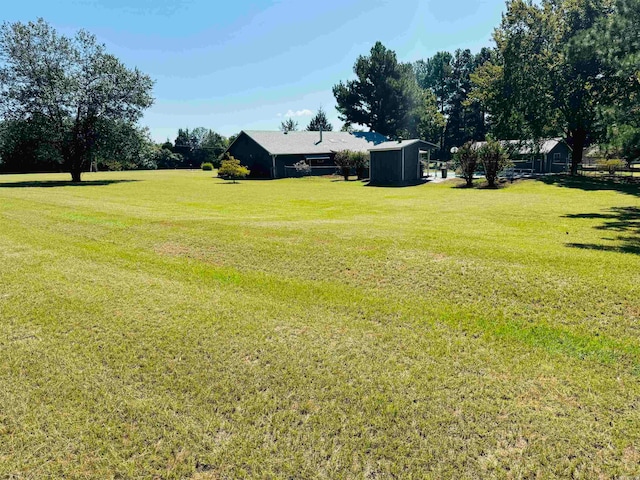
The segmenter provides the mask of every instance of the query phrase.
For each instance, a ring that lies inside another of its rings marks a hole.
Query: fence
[[[311,166],[311,171],[308,175],[314,176],[327,175],[332,175],[338,173],[338,168],[334,165],[330,166]],[[285,177],[301,177],[306,175],[299,171],[293,166],[285,165]]]
[[[630,167],[621,168],[617,168],[612,172],[604,167],[596,165],[582,165],[579,169],[579,174],[587,177],[618,180],[621,181],[626,181],[630,183],[640,183],[640,165],[637,164]]]

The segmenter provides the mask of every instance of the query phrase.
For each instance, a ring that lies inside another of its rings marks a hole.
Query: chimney
[[[320,125],[319,130],[320,134],[320,138],[319,143],[321,143],[323,139],[323,134],[322,125]]]

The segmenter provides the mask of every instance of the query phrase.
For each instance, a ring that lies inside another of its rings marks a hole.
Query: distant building
[[[297,175],[293,165],[302,160],[309,164],[312,168],[312,174],[319,175],[327,175],[335,173],[337,167],[334,162],[335,153],[342,150],[361,151],[365,152],[389,139],[375,132],[356,132],[352,133],[344,132],[292,131],[287,133],[279,131],[242,131],[226,151],[250,169],[252,177],[265,178],[280,178]]]
[[[370,185],[406,185],[415,184],[422,181],[423,172],[420,154],[438,148],[437,145],[418,139],[390,141],[379,144],[369,149],[370,155]]]
[[[547,173],[560,173],[569,171],[571,163],[571,154],[572,150],[566,142],[562,138],[545,139],[540,142],[516,140],[500,141],[508,153],[510,158],[514,165],[513,169],[517,171],[540,174]],[[479,148],[487,142],[475,142],[474,147]]]

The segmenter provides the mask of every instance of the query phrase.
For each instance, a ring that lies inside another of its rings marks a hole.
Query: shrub
[[[478,150],[478,158],[483,165],[486,179],[490,188],[495,188],[499,172],[506,168],[510,163],[509,159],[505,151],[500,142],[490,138],[487,138],[487,142]]]
[[[366,152],[361,152],[351,152],[351,165],[355,168],[358,179],[364,178],[364,173],[366,169],[369,165],[369,154]]]
[[[472,187],[473,183],[473,176],[478,164],[478,150],[473,148],[473,142],[468,142],[459,148],[455,155],[454,160],[457,168],[457,172],[465,179],[467,187]]]
[[[312,171],[311,166],[308,164],[303,160],[301,160],[293,165],[297,173],[298,173],[304,176],[306,175],[310,175]]]
[[[335,164],[338,166],[339,170],[345,181],[347,181],[349,177],[352,165],[353,165],[352,158],[352,152],[348,150],[343,150],[336,153],[334,159]]]
[[[212,171],[214,167],[212,163],[210,162],[204,162],[206,163],[202,163],[201,168],[204,171]]]
[[[625,167],[625,163],[621,160],[617,159],[601,159],[596,162],[597,169],[603,171],[607,171],[611,175],[615,174],[615,172]]]
[[[237,183],[236,180],[242,178],[244,178],[250,174],[250,170],[246,167],[240,164],[240,161],[233,157],[234,156],[229,156],[229,158],[221,162],[221,165],[218,171],[218,176],[222,178],[229,179],[233,180],[233,183]]]

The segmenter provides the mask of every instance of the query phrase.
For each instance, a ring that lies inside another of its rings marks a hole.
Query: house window
[[[556,163],[561,163],[561,154],[559,153],[554,153],[553,162]]]
[[[324,158],[321,158],[317,160],[317,163],[320,164],[324,163]]]

